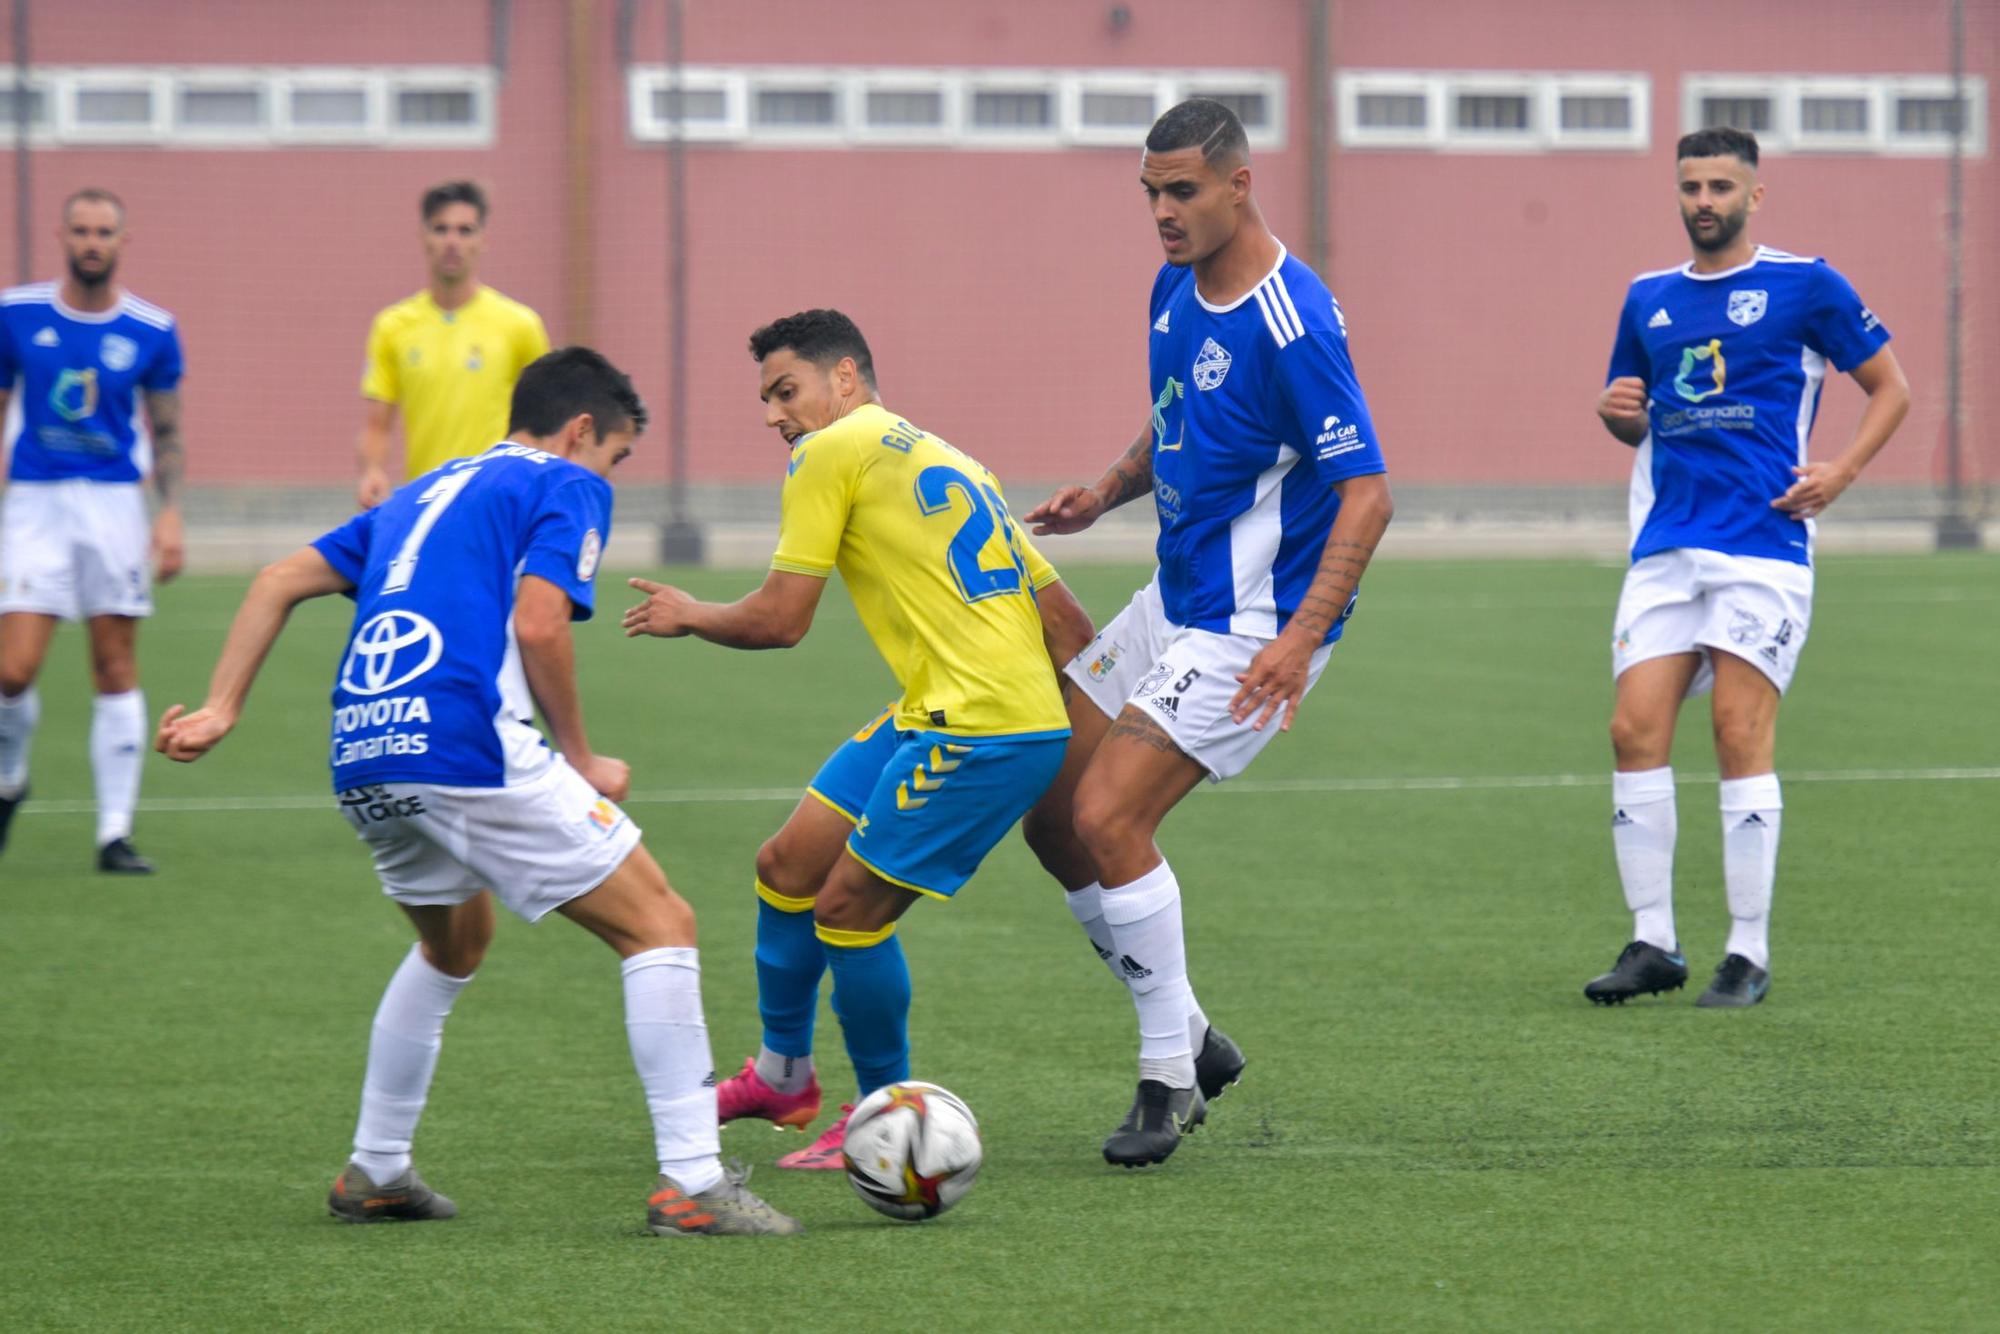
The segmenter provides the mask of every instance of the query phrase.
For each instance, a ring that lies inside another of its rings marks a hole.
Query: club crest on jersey
[[[1765,625],[1761,618],[1746,610],[1737,609],[1733,613],[1727,632],[1732,641],[1739,645],[1746,646],[1754,643],[1764,635]]]
[[[356,632],[341,672],[340,683],[345,690],[360,696],[377,696],[398,688],[423,675],[440,660],[443,649],[442,635],[431,621],[417,613],[399,609],[377,613]]]
[[[589,582],[597,570],[602,551],[602,541],[598,531],[592,527],[586,534],[583,540],[577,566],[577,576],[580,581]]]
[[[1728,318],[1739,326],[1747,327],[1763,318],[1768,306],[1768,292],[1763,290],[1734,290],[1729,293],[1726,313]]]
[[[1168,664],[1160,663],[1153,668],[1139,684],[1134,693],[1138,697],[1150,696],[1159,690],[1172,675],[1172,669]]]
[[[124,336],[115,333],[104,335],[100,345],[100,358],[104,366],[112,372],[122,372],[130,369],[136,363],[138,350],[136,343]]]
[[[1205,340],[1193,364],[1193,377],[1196,388],[1201,391],[1213,390],[1221,385],[1228,374],[1232,361],[1229,353],[1211,338]]]

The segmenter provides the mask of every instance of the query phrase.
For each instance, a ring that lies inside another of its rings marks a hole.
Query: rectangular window
[[[31,84],[26,90],[26,123],[31,131],[49,126],[51,115],[50,97],[47,88]],[[10,84],[0,87],[0,127],[10,134],[16,123],[16,95],[14,87]]]
[[[288,114],[292,126],[310,129],[346,129],[364,127],[369,121],[369,98],[366,88],[320,88],[304,87],[291,89],[288,98]]]
[[[662,88],[652,89],[652,114],[659,122],[668,123],[677,117],[684,122],[721,122],[727,118],[728,100],[726,91],[718,88]]]
[[[79,126],[94,129],[149,126],[153,120],[154,93],[148,88],[84,87],[77,90],[75,101],[75,120]]]
[[[1461,93],[1454,100],[1454,126],[1458,131],[1479,132],[1525,132],[1531,128],[1530,98],[1523,94]]]
[[[788,88],[759,88],[754,95],[752,118],[753,125],[764,128],[826,129],[836,127],[838,120],[838,104],[835,92],[830,89]]]
[[[394,120],[401,128],[465,128],[475,124],[474,95],[470,90],[441,89],[402,89],[397,92],[394,103]]]
[[[1565,94],[1559,98],[1559,127],[1566,131],[1628,131],[1633,123],[1631,98],[1623,95],[1595,95]]]
[[[1953,133],[1957,123],[1955,101],[1949,97],[1905,97],[1897,97],[1895,104],[1895,130],[1900,135],[1948,136]]]
[[[1053,128],[1055,121],[1055,95],[1049,90],[978,89],[973,92],[971,102],[971,124],[981,130],[1043,130]]]
[[[867,91],[864,103],[866,124],[871,127],[888,128],[940,128],[945,122],[944,94],[941,90],[876,88]]]
[[[1084,126],[1093,128],[1148,129],[1158,115],[1155,96],[1147,92],[1117,92],[1084,90],[1080,100],[1080,120]]]
[[[175,123],[177,128],[188,130],[251,130],[263,127],[267,118],[265,92],[260,88],[182,86],[178,91]]]
[[[1766,96],[1714,96],[1701,98],[1698,128],[1733,128],[1761,134],[1770,131],[1773,125],[1773,98]]]
[[[1428,123],[1428,98],[1420,93],[1362,93],[1357,99],[1357,124],[1366,129],[1424,129]]]
[[[1802,136],[1824,135],[1861,136],[1869,132],[1869,101],[1862,97],[1808,96],[1800,98],[1798,128]]]

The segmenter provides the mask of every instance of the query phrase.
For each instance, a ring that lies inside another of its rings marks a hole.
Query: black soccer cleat
[[[1746,957],[1731,952],[1718,967],[1712,981],[1696,1002],[1697,1006],[1708,1008],[1746,1008],[1760,1003],[1769,992],[1769,971],[1750,962]]]
[[[1157,1080],[1140,1080],[1132,1107],[1116,1132],[1104,1142],[1102,1150],[1106,1162],[1130,1168],[1164,1162],[1174,1152],[1183,1136],[1193,1131],[1205,1118],[1205,1100],[1199,1088],[1175,1089]]]
[[[429,1221],[455,1218],[457,1211],[453,1201],[429,1188],[412,1167],[392,1182],[378,1184],[359,1166],[349,1162],[337,1177],[327,1200],[329,1213],[342,1221],[359,1224],[393,1221]]]
[[[1637,994],[1652,994],[1681,989],[1689,976],[1686,961],[1680,951],[1670,953],[1646,942],[1634,941],[1625,946],[1611,971],[1590,980],[1584,987],[1584,995],[1594,1003],[1602,1005],[1622,1004]]]
[[[1196,1081],[1205,1101],[1212,1101],[1238,1082],[1248,1061],[1235,1043],[1225,1034],[1211,1025],[1206,1029],[1200,1049],[1195,1058]]]
[[[24,783],[20,791],[13,797],[0,797],[0,851],[4,851],[7,841],[8,831],[16,811],[28,799],[30,792],[28,785]]]
[[[97,867],[100,872],[113,874],[148,875],[155,873],[155,864],[139,853],[127,839],[116,838],[106,843],[98,850]]]

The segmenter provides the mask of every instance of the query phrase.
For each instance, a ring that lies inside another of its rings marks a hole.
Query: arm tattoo
[[[1106,739],[1125,737],[1161,753],[1182,754],[1180,748],[1164,730],[1132,706],[1126,706],[1113,722],[1106,735]]]
[[[1292,618],[1313,634],[1323,634],[1333,626],[1350,601],[1371,558],[1375,544],[1330,536],[1312,582]]]
[[[1113,483],[1106,495],[1106,509],[1115,508],[1151,491],[1153,484],[1152,445],[1150,430],[1141,434],[1099,482],[1099,488],[1103,489],[1107,479]]]
[[[145,400],[153,438],[153,481],[158,502],[163,506],[176,503],[185,464],[184,450],[180,430],[180,399],[177,391],[147,391]]]

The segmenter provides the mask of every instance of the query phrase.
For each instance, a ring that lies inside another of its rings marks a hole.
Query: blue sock
[[[763,1046],[772,1052],[796,1058],[812,1054],[820,981],[826,967],[827,949],[818,941],[809,899],[804,911],[785,911],[763,898],[764,887],[760,882],[759,913],[755,953],[760,1014],[763,1022]]]
[[[847,1048],[862,1098],[880,1086],[909,1078],[908,1016],[911,998],[911,979],[899,940],[892,934],[877,943],[856,947],[827,942],[824,950],[834,977],[833,1007],[841,1022]]]

